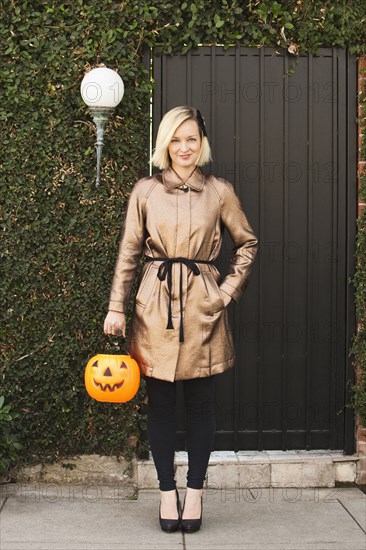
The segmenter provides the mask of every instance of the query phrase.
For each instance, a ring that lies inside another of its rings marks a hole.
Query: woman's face
[[[196,121],[192,119],[188,119],[177,128],[172,138],[168,147],[168,151],[171,159],[173,168],[194,168],[200,152],[201,146],[201,139]]]

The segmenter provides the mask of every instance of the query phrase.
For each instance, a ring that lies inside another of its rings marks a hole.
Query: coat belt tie
[[[199,263],[204,264],[213,264],[214,260],[196,260],[183,257],[170,258],[145,256],[145,261],[160,261],[163,263],[159,266],[158,273],[158,277],[162,282],[166,277],[167,279],[169,299],[168,308],[168,321],[166,329],[170,331],[174,329],[172,321],[172,269],[173,263],[180,263],[179,297],[180,303],[180,325],[179,342],[184,342],[183,313],[183,295],[182,272],[182,264],[185,264],[193,273],[196,276],[201,273],[199,267],[195,264]]]

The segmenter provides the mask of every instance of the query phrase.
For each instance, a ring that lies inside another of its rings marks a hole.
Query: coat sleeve
[[[235,192],[233,185],[229,182],[224,180],[223,190],[221,194],[220,209],[221,221],[227,229],[235,245],[233,249],[234,253],[233,257],[231,258],[229,271],[220,284],[220,289],[229,295],[236,303],[241,296],[243,286],[247,284],[251,268],[256,256],[258,241],[243,211],[238,197]]]
[[[139,180],[131,191],[127,207],[125,219],[122,230],[112,283],[109,301],[109,310],[126,313],[128,306],[130,293],[142,253],[145,239],[145,193],[142,192],[141,185],[142,180]]]

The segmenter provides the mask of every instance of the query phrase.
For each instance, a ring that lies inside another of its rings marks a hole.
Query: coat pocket
[[[150,298],[156,282],[157,278],[158,266],[152,265],[154,264],[149,264],[144,274],[143,275],[136,294],[135,301],[140,305],[144,307],[148,304]]]
[[[209,303],[209,309],[212,314],[222,310],[226,307],[223,299],[217,282],[214,276],[214,274],[208,271],[205,271],[201,273],[203,275],[206,288],[207,296]]]

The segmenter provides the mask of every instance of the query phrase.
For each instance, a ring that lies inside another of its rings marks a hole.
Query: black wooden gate
[[[348,354],[355,325],[352,287],[348,279],[353,274],[356,209],[356,99],[356,59],[346,51],[336,48],[321,48],[320,56],[304,55],[299,58],[293,74],[287,74],[295,58],[286,52],[267,48],[224,48],[201,47],[185,55],[160,56],[156,51],[152,58],[152,73],[154,81],[153,108],[153,144],[160,119],[166,111],[178,105],[188,104],[199,108],[205,117],[214,160],[207,170],[232,182],[260,242],[260,251],[250,277],[250,283],[238,305],[229,307],[237,355],[236,367],[221,375],[216,387],[217,417],[216,449],[236,450],[269,449],[342,449],[347,453],[353,452],[353,413],[345,406],[349,399],[348,381],[352,381],[353,371]],[[232,248],[230,238],[226,235],[219,263],[220,270],[225,273]],[[180,393],[178,449],[184,449],[184,420],[182,398]]]

